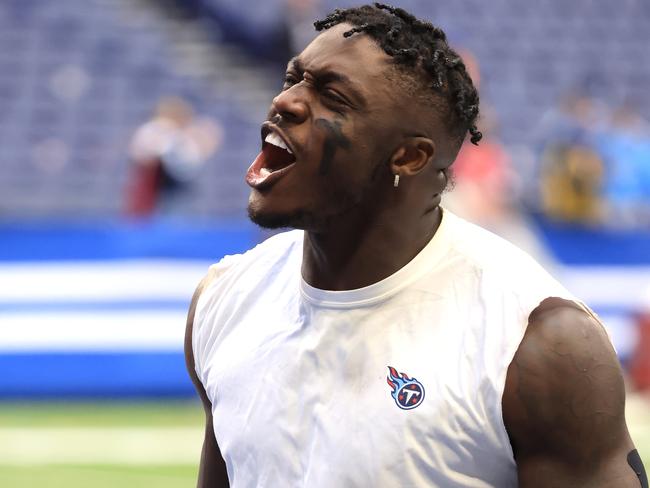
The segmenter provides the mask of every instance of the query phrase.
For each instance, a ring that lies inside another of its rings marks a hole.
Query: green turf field
[[[22,426],[101,426],[105,427],[116,426],[184,426],[199,427],[203,425],[204,419],[203,409],[198,401],[155,400],[147,402],[98,402],[94,403],[80,402],[61,402],[51,403],[45,402],[23,403],[0,403],[0,428]]]
[[[79,487],[106,488],[126,488],[145,487],[168,488],[192,487],[196,485],[196,467],[184,465],[159,466],[149,465],[136,467],[119,465],[62,465],[41,465],[32,467],[0,466],[0,486],[8,488],[32,488],[36,487],[59,488],[75,488]]]
[[[5,488],[106,488],[110,487],[131,488],[175,488],[195,486],[197,466],[202,439],[203,411],[197,402],[173,402],[161,401],[146,403],[70,403],[0,404],[0,487]],[[632,435],[647,467],[650,467],[650,402],[632,396],[628,401],[628,421]]]
[[[177,488],[195,486],[199,451],[202,440],[203,410],[198,403],[158,401],[149,403],[72,403],[0,404],[0,488],[32,488],[36,487],[59,488],[134,488],[138,487]]]

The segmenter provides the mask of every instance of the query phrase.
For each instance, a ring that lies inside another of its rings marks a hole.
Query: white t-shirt
[[[216,267],[216,276],[197,302],[192,342],[197,374],[211,400],[215,435],[227,467],[231,487],[385,488],[405,487],[516,487],[516,466],[503,422],[501,402],[507,369],[525,332],[529,314],[543,299],[553,296],[573,299],[571,295],[524,252],[500,238],[445,211],[441,225],[432,240],[410,263],[389,277],[367,287],[346,291],[329,291],[313,288],[301,278],[303,231],[290,231],[273,237],[244,254],[224,258]]]

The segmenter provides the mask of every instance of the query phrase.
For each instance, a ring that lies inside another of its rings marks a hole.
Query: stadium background
[[[194,485],[202,433],[202,414],[185,373],[182,352],[183,319],[193,290],[209,264],[226,254],[243,251],[268,235],[246,222],[245,207],[248,192],[241,177],[259,149],[259,124],[281,83],[285,60],[313,34],[309,21],[342,4],[330,1],[140,0],[3,0],[0,9],[0,487],[146,486],[175,487]],[[650,157],[650,5],[647,1],[467,0],[430,1],[394,1],[444,28],[479,80],[484,113],[480,127],[487,135],[483,149],[465,148],[457,166],[455,190],[445,196],[447,206],[510,239],[531,252],[605,320],[628,374],[630,427],[646,464],[650,465],[650,405],[644,392],[650,387]]]

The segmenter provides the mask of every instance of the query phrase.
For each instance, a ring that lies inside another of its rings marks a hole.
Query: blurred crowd
[[[544,218],[588,227],[637,230],[650,229],[650,123],[629,103],[613,107],[583,91],[574,90],[548,111],[537,125],[535,144],[528,148],[524,157],[520,154],[513,155],[511,150],[499,141],[497,114],[488,106],[484,107],[479,127],[486,135],[478,148],[466,143],[454,164],[455,186],[452,201],[467,217],[489,227],[494,223],[507,218],[514,206],[521,206],[539,214]]]
[[[180,97],[165,97],[159,103],[152,117],[136,130],[130,143],[129,154],[132,162],[131,175],[128,181],[125,210],[128,215],[142,217],[156,213],[166,213],[174,210],[174,206],[192,191],[192,186],[200,174],[202,167],[218,149],[221,143],[223,130],[220,122],[214,118],[197,115],[191,105]]]
[[[0,2],[0,31],[5,52],[0,59],[0,216],[113,218],[121,214],[141,216],[172,213],[195,217],[245,219],[247,189],[241,178],[257,148],[259,123],[280,85],[287,60],[303,48],[316,33],[312,23],[334,7],[334,0],[191,0],[88,2],[73,0],[60,5],[42,0],[25,1]],[[646,229],[650,226],[650,153],[647,84],[650,79],[646,50],[650,12],[639,1],[609,8],[606,2],[576,1],[570,16],[562,0],[549,0],[535,6],[513,0],[499,0],[480,12],[472,0],[429,3],[412,0],[395,2],[442,26],[462,55],[482,94],[480,128],[485,136],[479,147],[466,143],[454,165],[456,187],[445,196],[445,203],[470,219],[493,229],[523,208],[551,219],[583,226]],[[561,91],[589,77],[607,80],[608,86],[597,92],[586,83],[560,98]]]
[[[639,114],[630,102],[614,108],[584,92],[576,91],[567,96],[558,107],[548,112],[542,123],[539,138],[539,209],[548,217],[581,224],[609,227],[640,228],[650,228],[650,123]]]

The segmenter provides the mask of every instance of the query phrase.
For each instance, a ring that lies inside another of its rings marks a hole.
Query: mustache
[[[280,114],[276,112],[272,108],[267,115],[266,120],[266,121],[271,123],[277,126],[281,126],[282,122],[283,123],[284,119]]]
[[[272,110],[267,116],[265,121],[272,124],[279,129],[284,132],[288,129],[290,124],[288,124],[285,118],[280,114]],[[286,137],[286,131],[285,134]]]

